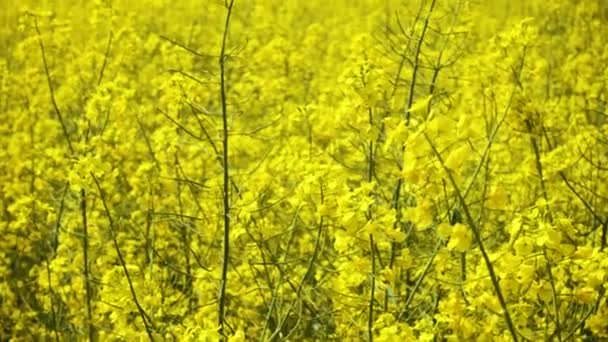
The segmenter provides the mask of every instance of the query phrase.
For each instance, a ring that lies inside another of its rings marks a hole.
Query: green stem
[[[226,3],[227,10],[220,54],[219,56],[220,74],[220,94],[222,115],[223,133],[222,141],[223,151],[223,166],[223,210],[224,226],[223,249],[223,256],[219,300],[219,310],[218,314],[219,330],[221,336],[225,336],[225,330],[226,292],[226,287],[228,272],[230,252],[230,205],[229,200],[230,182],[228,154],[229,145],[227,108],[225,71],[226,53],[226,44],[234,0],[231,0]]]

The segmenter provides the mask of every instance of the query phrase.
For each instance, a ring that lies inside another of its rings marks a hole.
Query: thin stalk
[[[402,312],[398,317],[399,320],[403,320],[415,295],[418,291],[424,279],[429,272],[435,258],[438,253],[440,248],[443,243],[442,241],[439,241],[435,247],[435,249],[431,257],[428,261],[422,274],[418,278],[414,286],[413,290],[409,292]]]
[[[35,27],[37,34],[42,57],[43,65],[49,89],[52,104],[55,112],[61,125],[64,136],[70,150],[71,154],[74,154],[74,150],[72,145],[65,121],[60,111],[56,101],[55,94],[51,79],[46,56],[44,45],[42,40],[42,36],[38,24],[37,19],[38,18],[34,17],[34,21]]]
[[[104,57],[103,63],[100,71],[97,84],[98,86],[101,84],[107,64],[109,57],[110,52],[113,38],[113,32],[114,31],[110,30],[108,41],[105,52]]]
[[[393,87],[389,98],[394,98],[398,88],[403,68],[407,59],[405,54],[409,51],[412,40],[408,38],[414,34],[415,25],[420,17],[423,9],[423,2],[421,2],[414,20],[414,23],[410,29],[409,34],[406,33],[400,22],[398,14],[396,14],[396,20],[403,34],[408,40],[406,45],[403,50],[393,81]],[[402,217],[400,209],[401,191],[403,180],[399,178],[393,192],[393,207],[396,211],[396,219],[392,229],[396,229],[401,221]],[[390,256],[389,263],[389,268],[392,269],[394,264],[398,247],[396,242],[391,242]],[[389,290],[387,289],[385,293],[384,311],[388,311]],[[382,125],[382,130],[384,130],[384,125]],[[404,146],[402,150],[402,154],[404,150]]]
[[[411,81],[408,98],[407,104],[404,109],[406,112],[406,122],[409,126],[410,118],[410,113],[409,109],[412,105],[414,100],[414,96],[415,86],[417,82],[418,70],[420,66],[419,60],[422,46],[427,29],[429,25],[430,18],[434,8],[436,0],[432,0],[429,10],[425,19],[423,28],[419,39],[417,43],[416,50],[414,56],[414,64],[412,70]]]
[[[226,70],[225,66],[226,58],[226,44],[234,0],[226,1],[227,11],[219,58],[220,74],[220,95],[222,115],[222,129],[223,135],[222,139],[223,151],[223,214],[224,222],[223,255],[219,300],[219,310],[218,314],[219,328],[219,332],[221,336],[225,336],[224,326],[225,324],[226,298],[226,287],[228,272],[230,252],[230,205],[229,200],[230,182],[228,152],[229,144],[226,90],[226,82],[225,78]]]
[[[371,287],[369,302],[368,323],[368,338],[370,342],[374,341],[373,340],[374,307],[375,293],[375,275],[376,271],[375,248],[373,233],[369,233],[369,237],[371,258],[371,273],[370,277]],[[374,146],[373,139],[369,139],[368,160],[368,166],[367,179],[370,184],[373,179],[375,165],[374,160]],[[368,118],[371,129],[374,125],[373,120],[373,111],[371,107],[368,110]],[[372,208],[370,204],[367,213],[367,219],[371,221],[372,219]]]
[[[55,308],[55,292],[52,285],[52,280],[51,275],[50,264],[48,259],[45,259],[47,275],[48,286],[50,295],[51,305],[51,309],[53,329],[55,340],[57,342],[59,342],[58,327],[57,314]]]
[[[608,223],[608,218],[606,218],[602,225],[601,245],[600,249],[602,252],[605,248],[607,243]]]
[[[400,178],[397,183],[394,192],[392,207],[396,210],[396,219],[393,225],[393,229],[397,229],[400,221],[401,223],[402,216],[399,203],[402,184],[402,179]],[[393,269],[394,264],[396,256],[397,247],[398,247],[396,242],[392,241],[391,244],[389,264],[389,269]],[[388,306],[390,291],[387,289],[385,292],[384,311],[388,311]]]
[[[542,193],[543,198],[546,202],[547,205],[549,205],[548,200],[549,200],[544,178],[544,171],[542,165],[541,156],[541,152],[533,132],[533,127],[530,121],[526,118],[525,123],[527,128],[530,135],[530,141],[534,152],[535,158],[535,165],[538,173],[540,185]],[[550,221],[554,221],[553,220],[550,209],[548,212]]]
[[[191,271],[190,248],[191,235],[187,225],[189,223],[182,218],[178,219],[181,241],[183,245],[183,251],[186,264],[186,275],[184,287],[184,291],[188,296],[188,313],[192,312],[194,305],[194,297],[192,294],[192,276]],[[181,182],[177,182],[178,208],[180,216],[184,214],[184,207],[182,197],[182,186]],[[176,179],[180,178],[180,170],[183,174],[183,170],[180,164],[177,152],[175,156]],[[184,178],[188,178],[187,177],[184,172]]]
[[[94,341],[94,330],[92,316],[92,310],[91,306],[92,294],[90,283],[90,271],[88,265],[88,231],[86,219],[86,195],[83,187],[80,192],[80,205],[83,217],[83,238],[84,272],[86,291],[86,296],[88,325],[87,327],[89,340]],[[63,133],[69,149],[70,154],[74,155],[75,152],[69,135],[66,123],[58,106],[55,96],[55,94],[50,74],[41,32],[39,28],[37,18],[34,16],[34,22],[42,57],[43,65],[53,108],[61,125]]]
[[[58,247],[59,241],[59,230],[64,210],[65,197],[67,192],[69,188],[69,184],[66,184],[62,194],[59,207],[57,216],[53,230],[53,239],[51,243],[51,258],[55,256]],[[46,261],[47,274],[47,278],[49,285],[49,290],[51,297],[51,309],[53,317],[53,323],[55,338],[57,342],[59,341],[58,330],[58,324],[55,299],[55,292],[52,286],[52,274],[51,274],[49,258],[47,258]]]
[[[282,261],[274,265],[279,272],[280,276],[278,283],[281,284],[284,282],[285,275],[283,269],[281,268],[281,264],[286,262],[290,247],[293,242],[295,236],[296,228],[296,224],[297,220],[301,207],[298,207],[293,217],[291,225],[289,229],[290,230],[290,234],[287,245],[283,252]],[[272,316],[277,305],[276,306],[278,295],[278,286],[272,289],[272,297],[266,317],[264,327],[260,336],[260,341],[264,341],[264,337],[266,336],[266,332],[271,324]]]
[[[311,277],[314,277],[314,267],[319,257],[319,254],[321,250],[321,240],[324,227],[324,217],[322,214],[319,219],[316,241],[312,256],[309,260],[306,271],[300,282],[295,290],[296,296],[299,300],[298,303],[304,303],[306,302],[301,297],[301,293],[304,287]],[[278,333],[280,333],[286,321],[294,310],[295,304],[290,307],[290,308],[284,320],[283,319],[271,336],[269,340],[273,341]],[[321,206],[324,204],[325,198],[323,189],[323,185],[320,181]],[[301,317],[298,315],[298,320],[293,329],[299,324]],[[299,306],[301,312],[301,304]]]
[[[413,41],[409,37],[413,36],[415,28],[415,25],[418,21],[422,12],[423,8],[424,2],[420,2],[420,6],[414,19],[412,27],[410,29],[409,34],[406,34],[404,29],[401,24],[398,14],[396,14],[396,20],[400,28],[402,33],[407,39],[407,43],[402,52],[400,56],[401,57],[394,78],[393,82],[393,86],[390,98],[394,98],[396,92],[399,87],[399,83],[401,76],[402,71],[406,61],[407,60],[406,55],[410,48],[410,43]]]
[[[604,295],[606,290],[602,287],[596,300],[596,301],[592,307],[587,311],[583,317],[577,324],[564,338],[565,341],[570,341],[573,336],[576,332],[577,330],[582,329],[589,318],[592,314],[596,314],[601,304]]]
[[[57,250],[59,243],[59,231],[61,224],[61,220],[63,215],[65,204],[65,198],[67,193],[69,189],[69,183],[66,183],[64,188],[62,194],[58,211],[58,214],[54,226],[54,231],[52,237],[53,237],[51,245],[51,248],[53,255],[57,252]]]
[[[80,206],[82,218],[83,226],[83,263],[85,279],[86,302],[87,308],[88,329],[88,333],[89,341],[95,341],[94,337],[95,333],[93,326],[92,309],[91,301],[92,297],[92,293],[90,280],[89,257],[88,253],[89,249],[88,228],[87,220],[87,216],[86,195],[83,187],[80,192]]]
[[[455,191],[465,215],[468,224],[473,233],[473,235],[479,248],[489,273],[491,281],[501,306],[508,329],[514,342],[518,341],[517,333],[510,314],[509,313],[506,301],[499,284],[498,278],[495,272],[494,268],[483,243],[480,231],[471,214],[468,206],[462,193],[451,172],[447,167],[440,153],[426,132],[425,131],[424,136],[440,163],[447,175]]]
[[[562,331],[559,314],[559,302],[556,290],[555,283],[552,271],[551,262],[547,255],[546,248],[543,246],[543,254],[547,262],[546,267],[552,291],[552,296],[553,308],[555,319],[556,331],[557,337],[559,342],[562,342]],[[531,144],[535,155],[535,162],[539,178],[540,185],[543,197],[547,205],[549,200],[544,178],[543,168],[541,158],[540,149],[534,136],[532,124],[527,118],[525,122],[527,128],[530,135]],[[551,223],[553,223],[553,218],[550,210],[548,210],[548,216]]]
[[[562,329],[560,321],[559,312],[559,308],[560,304],[558,300],[558,295],[557,293],[551,265],[551,261],[549,259],[547,255],[546,248],[543,248],[543,254],[547,262],[546,267],[549,279],[552,292],[552,297],[553,307],[555,319],[556,331],[557,337],[559,342],[563,342],[562,335]]]
[[[373,334],[374,312],[374,308],[375,286],[375,260],[374,245],[374,241],[373,234],[369,234],[370,247],[371,251],[371,268],[372,266],[371,275],[371,290],[369,302],[368,328],[368,338],[370,342],[374,341],[373,340]]]
[[[154,342],[155,340],[151,331],[155,329],[152,320],[148,321],[149,317],[137,299],[137,295],[127,268],[126,263],[121,251],[116,237],[115,224],[106,201],[104,193],[96,176],[91,171],[91,175],[96,185],[108,219],[113,243],[121,265],[128,282],[133,301],[137,308],[145,328],[150,341]]]
[[[405,122],[408,127],[410,123],[410,114],[409,109],[413,103],[414,99],[414,92],[416,85],[419,66],[419,62],[422,46],[430,20],[430,17],[434,9],[435,4],[435,0],[432,0],[429,11],[426,15],[422,32],[417,42],[412,68],[411,81],[406,105],[404,109],[405,113]],[[404,181],[400,178],[395,186],[393,202],[393,207],[396,211],[397,215],[395,226],[401,221],[402,216],[399,203],[401,199],[401,189]],[[392,92],[391,97],[395,95],[405,59],[405,54],[409,48],[411,40],[409,40],[401,59],[395,77],[395,84]],[[392,269],[396,255],[397,245],[394,241],[391,245],[391,253],[389,263]],[[421,3],[415,18],[414,23],[411,28],[409,36],[413,36],[415,29],[415,25],[418,21],[422,12],[423,4]],[[406,283],[410,285],[410,269],[406,270]],[[397,15],[397,21],[405,37],[408,37],[400,23]],[[388,289],[385,301],[385,310],[388,310]],[[411,296],[408,285],[406,288],[406,298]],[[402,155],[405,151],[405,145],[403,145],[401,151]],[[405,167],[402,164],[401,168]]]

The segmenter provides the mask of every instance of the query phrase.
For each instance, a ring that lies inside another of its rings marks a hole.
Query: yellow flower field
[[[0,8],[0,341],[608,341],[608,248],[608,3],[603,0],[264,0],[4,1]]]

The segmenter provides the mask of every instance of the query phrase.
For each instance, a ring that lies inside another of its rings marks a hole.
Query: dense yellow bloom
[[[472,235],[469,228],[463,224],[457,223],[452,229],[450,235],[450,239],[448,243],[448,248],[463,252],[467,250],[470,246],[472,241]]]
[[[602,1],[542,0],[391,0],[127,1],[23,1],[0,12],[0,234],[0,340],[123,340],[228,341],[269,340],[490,341],[605,338],[608,315],[604,300],[608,274],[606,231],[608,126],[606,122],[608,5]]]

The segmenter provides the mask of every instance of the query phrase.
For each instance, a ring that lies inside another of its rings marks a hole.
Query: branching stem
[[[479,248],[489,273],[491,281],[501,306],[506,323],[509,331],[512,336],[513,341],[517,342],[518,340],[517,333],[510,314],[509,313],[506,301],[499,284],[499,281],[491,261],[483,243],[480,230],[472,216],[464,197],[450,170],[446,166],[442,156],[426,132],[425,131],[424,136],[440,163],[452,185],[460,203],[460,205],[464,212],[467,223],[472,231],[476,242]]]
[[[144,325],[150,341],[154,342],[155,340],[152,334],[152,330],[154,330],[154,326],[152,322],[149,318],[144,309],[138,301],[136,292],[124,258],[123,256],[116,237],[115,223],[112,217],[105,198],[105,195],[96,176],[91,171],[91,175],[96,185],[108,219],[113,243],[121,265],[128,282],[133,301],[137,308]]]

